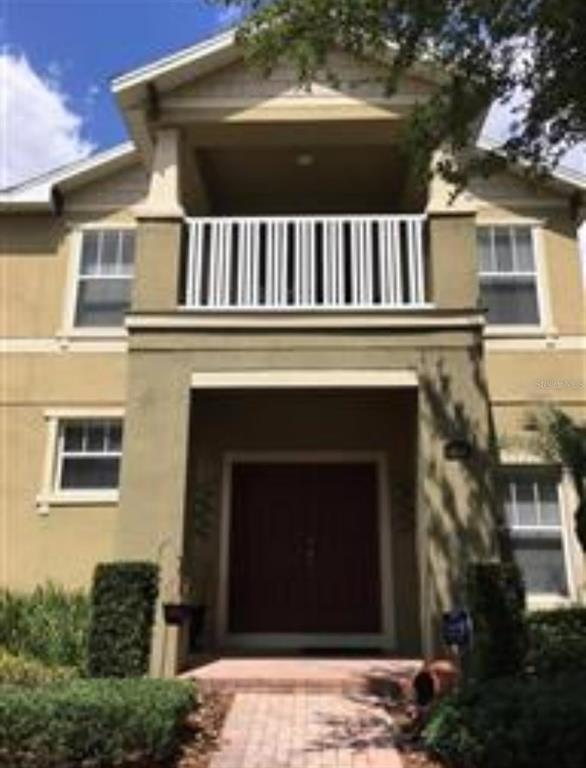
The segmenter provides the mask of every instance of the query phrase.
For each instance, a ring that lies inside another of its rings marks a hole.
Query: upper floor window
[[[480,226],[477,230],[477,246],[479,269],[480,299],[482,306],[487,309],[487,320],[490,325],[538,325],[540,322],[537,275],[533,231],[530,226],[502,226]]]
[[[81,250],[78,273],[75,312],[75,325],[79,327],[114,327],[123,325],[124,316],[130,305],[131,288],[134,266],[135,234],[133,229],[116,229],[88,230],[82,232]]]
[[[118,488],[122,437],[122,424],[120,419],[90,419],[86,420],[65,420],[60,423],[58,439],[58,449],[55,482],[56,491],[71,491],[114,490]]]
[[[507,474],[504,484],[504,501],[506,517],[510,532],[514,554],[524,577],[527,593],[531,595],[568,596],[568,582],[563,531],[557,481],[555,477],[537,472],[519,470]]]

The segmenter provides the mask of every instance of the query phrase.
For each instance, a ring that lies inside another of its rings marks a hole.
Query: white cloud
[[[0,188],[11,185],[87,156],[94,148],[93,144],[82,136],[83,119],[70,108],[67,97],[59,86],[60,69],[54,62],[47,77],[36,73],[24,54],[16,54],[5,50],[0,52]]]

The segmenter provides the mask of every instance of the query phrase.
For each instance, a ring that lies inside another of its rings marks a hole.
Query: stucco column
[[[431,299],[437,308],[454,310],[476,308],[478,303],[478,274],[476,250],[476,220],[475,213],[468,211],[443,211],[428,213]]]
[[[164,129],[157,132],[149,181],[149,190],[145,201],[134,210],[138,222],[135,273],[133,286],[132,307],[133,312],[174,311],[178,306],[183,241],[184,217],[181,186],[182,162],[185,152],[180,132],[176,129]]]
[[[180,291],[183,251],[184,224],[182,219],[163,219],[155,217],[138,219],[134,283],[133,282],[132,312],[176,312],[181,300]]]
[[[116,558],[123,560],[146,560],[159,563],[161,570],[161,598],[158,603],[151,668],[153,675],[174,674],[177,665],[178,644],[177,631],[163,628],[161,601],[179,599],[180,582],[179,569],[183,548],[185,499],[188,453],[190,391],[188,375],[169,364],[162,365],[158,356],[131,353],[129,357],[128,403],[125,418],[124,445],[122,467],[119,518],[116,540]]]
[[[157,607],[151,667],[152,675],[171,675],[176,672],[180,640],[176,629],[165,628],[162,616],[161,602],[180,599],[180,564],[183,550],[184,516],[188,447],[190,389],[189,377],[166,362],[133,348],[134,340],[131,330],[129,344],[127,394],[120,490],[119,519],[116,538],[116,558],[123,560],[149,560],[160,565],[160,597]],[[182,252],[183,222],[180,181],[181,135],[176,129],[159,130],[156,138],[148,194],[145,202],[136,209],[138,228],[132,303],[132,312],[175,312],[180,300],[179,292]]]
[[[419,463],[418,536],[421,579],[422,633],[425,654],[435,654],[441,650],[441,619],[443,611],[466,606],[466,583],[467,567],[471,562],[496,558],[498,554],[498,518],[494,485],[495,453],[490,408],[480,347],[472,345],[442,351],[441,355],[428,355],[420,372],[419,409]],[[451,459],[446,451],[450,441],[464,441],[469,447],[469,455]]]
[[[180,131],[175,128],[158,129],[154,144],[154,148],[149,180],[149,190],[145,201],[136,208],[136,212],[139,217],[177,218],[183,216],[184,212],[181,200],[181,162],[183,151],[183,144]]]

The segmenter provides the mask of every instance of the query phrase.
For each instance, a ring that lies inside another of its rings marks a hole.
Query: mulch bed
[[[183,745],[181,754],[178,760],[172,768],[208,768],[213,754],[219,747],[220,735],[224,721],[231,705],[233,695],[212,693],[203,695],[200,706],[190,717],[187,725],[191,734]]]

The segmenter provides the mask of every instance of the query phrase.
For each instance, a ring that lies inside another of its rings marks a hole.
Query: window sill
[[[484,332],[485,338],[509,338],[513,337],[522,338],[545,338],[550,335],[546,329],[542,326],[514,325],[486,325]]]
[[[57,338],[66,340],[71,339],[83,338],[94,339],[106,339],[119,338],[123,339],[127,338],[128,334],[125,326],[116,326],[114,327],[72,327],[59,330],[56,334]]]
[[[127,351],[128,333],[125,327],[115,328],[78,328],[62,329],[56,333],[57,344],[61,351],[113,351]]]
[[[527,595],[527,607],[529,611],[552,610],[569,607],[575,602],[570,596],[554,595],[536,595]]]
[[[84,492],[80,491],[62,492],[56,492],[51,494],[39,495],[36,500],[36,506],[38,514],[48,514],[51,507],[68,507],[91,506],[109,506],[116,505],[119,500],[119,490],[107,491],[97,491]]]

